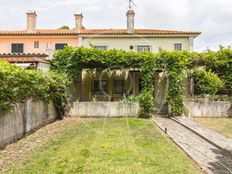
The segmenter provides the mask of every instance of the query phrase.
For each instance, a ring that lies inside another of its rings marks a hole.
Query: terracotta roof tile
[[[76,35],[77,33],[77,31],[75,30],[70,30],[66,29],[68,30],[52,29],[46,29],[48,30],[40,29],[42,30],[37,30],[36,33],[29,33],[25,30],[7,31],[0,31],[0,35],[2,36],[13,35],[33,35],[31,36],[36,35]]]
[[[50,64],[50,61],[48,60],[43,59],[34,57],[29,58],[15,57],[8,57],[6,58],[0,58],[0,61],[6,61],[12,63],[36,63],[40,62],[43,63]]]
[[[45,54],[38,54],[32,53],[34,54],[0,54],[0,61],[7,61],[11,63],[36,63],[40,62],[42,63],[46,63],[50,64],[50,61],[46,59],[47,55]]]
[[[131,35],[165,35],[197,35],[202,34],[199,32],[194,32],[182,31],[164,30],[146,29],[135,29],[134,33],[130,34]],[[129,34],[126,29],[90,29],[86,30],[83,30],[82,29],[81,34],[86,35],[127,35]]]
[[[198,35],[202,33],[198,32],[180,31],[166,30],[146,29],[135,29],[134,33],[131,34],[127,32],[127,29],[85,29],[78,32],[76,30],[72,29],[68,30],[51,29],[49,30],[37,30],[36,33],[29,33],[25,30],[17,31],[0,31],[0,36],[25,35],[31,36],[38,35],[80,35],[78,34],[87,35]]]
[[[45,57],[43,58],[48,57],[48,55],[44,53],[0,53],[0,58],[3,57]]]

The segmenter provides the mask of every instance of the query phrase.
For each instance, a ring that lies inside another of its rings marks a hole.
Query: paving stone
[[[158,117],[152,117],[153,120],[164,132],[166,128],[167,130],[167,135],[180,147],[207,173],[210,174],[232,174],[232,155],[216,147],[194,133],[188,129],[176,122],[170,119]]]
[[[188,118],[182,117],[177,117],[173,119],[179,122],[188,128],[199,134],[209,141],[215,144],[222,149],[227,151],[231,153],[232,155],[232,140],[231,138],[227,138],[224,136],[214,131],[203,126],[199,124],[193,120]]]

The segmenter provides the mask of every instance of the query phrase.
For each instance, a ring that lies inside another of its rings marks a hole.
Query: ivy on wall
[[[165,69],[166,71],[168,82],[167,82],[168,87],[166,97],[167,102],[169,105],[169,112],[170,116],[174,116],[182,114],[184,110],[183,101],[184,97],[183,90],[184,90],[183,86],[183,80],[186,75],[187,67],[189,66],[190,62],[191,53],[183,51],[184,52],[176,52],[178,51],[173,52],[169,52],[161,50],[159,54],[160,54],[160,59],[163,60]]]
[[[143,75],[142,82],[143,89],[140,96],[141,116],[144,117],[150,117],[153,112],[155,107],[153,94],[154,90],[154,85],[153,87],[154,82],[155,62],[155,55],[147,52],[143,53],[128,52],[121,50],[109,50],[103,51],[92,48],[88,49],[89,48],[79,48],[81,47],[74,48],[70,47],[66,47],[64,50],[57,52],[54,57],[53,62],[52,69],[61,72],[65,72],[74,82],[78,82],[82,69],[89,68],[102,70],[105,69],[118,69],[135,68],[140,68]]]
[[[155,55],[148,53],[144,55],[144,60],[145,61],[141,62],[140,68],[143,75],[142,85],[143,87],[142,91],[139,98],[139,101],[141,109],[140,113],[141,117],[150,117],[153,112],[154,114],[155,110],[155,104],[153,95],[154,91],[154,74],[156,67],[157,56],[156,58]]]
[[[162,51],[158,54],[149,53],[149,52],[140,53],[132,52],[128,52],[121,50],[109,50],[103,51],[92,48],[78,48],[66,47],[65,49],[56,53],[53,60],[53,64],[52,68],[59,72],[65,72],[71,79],[75,81],[84,68],[105,69],[115,69],[136,68],[140,69],[143,75],[142,82],[143,89],[139,98],[141,109],[141,117],[150,117],[153,112],[154,114],[155,107],[155,103],[153,95],[154,91],[154,74],[156,69],[161,69],[165,68],[167,71],[168,78],[170,82],[169,85],[167,99],[168,104],[171,106],[171,115],[178,115],[182,113],[183,109],[183,88],[180,84],[181,80],[182,82],[183,75],[182,71],[186,68],[189,62],[187,52],[174,52],[170,53],[168,52]]]
[[[186,76],[187,72],[194,67],[200,62],[200,65],[204,65],[206,70],[204,73],[196,71],[195,78],[199,80],[198,86],[206,93],[213,95],[220,88],[224,85],[227,91],[229,96],[232,96],[232,50],[229,48],[223,48],[222,46],[218,52],[209,51],[202,53],[190,53],[185,51],[177,52],[169,52],[161,50],[156,54],[146,52],[144,53],[128,52],[121,50],[109,50],[103,51],[95,49],[66,47],[64,49],[59,51],[54,55],[52,67],[56,72],[47,73],[43,73],[39,71],[28,71],[5,62],[0,62],[0,110],[8,110],[12,103],[22,101],[28,97],[32,97],[48,101],[53,100],[61,116],[65,113],[65,108],[68,98],[67,90],[69,81],[67,77],[78,83],[81,77],[82,70],[86,68],[104,70],[132,68],[138,69],[143,73],[142,83],[143,89],[139,99],[142,117],[149,117],[154,113],[155,107],[155,100],[153,96],[154,90],[154,74],[156,70],[161,70],[166,72],[168,81],[168,85],[166,97],[167,103],[170,107],[170,112],[168,113],[172,116],[180,115],[184,110],[183,102],[184,98],[183,89],[184,91],[183,80]],[[215,86],[215,80],[217,83]]]
[[[182,114],[184,110],[183,102],[184,98],[183,89],[184,91],[183,82],[184,78],[187,78],[187,73],[198,63],[205,65],[207,71],[211,71],[218,75],[220,79],[224,82],[225,86],[232,96],[232,50],[229,48],[222,48],[217,52],[209,51],[205,53],[192,53],[185,51],[176,51],[170,52],[161,50],[157,54],[145,52],[146,53],[128,52],[121,50],[109,50],[103,51],[92,48],[80,48],[66,47],[66,48],[56,53],[53,60],[52,69],[59,72],[65,73],[74,81],[78,82],[82,71],[82,69],[88,68],[97,69],[116,69],[135,68],[140,69],[143,75],[142,82],[143,89],[139,99],[141,110],[141,115],[144,117],[150,117],[154,110],[155,107],[153,94],[154,90],[154,74],[155,70],[162,70],[166,72],[168,81],[166,99],[170,109],[169,116],[177,116]]]

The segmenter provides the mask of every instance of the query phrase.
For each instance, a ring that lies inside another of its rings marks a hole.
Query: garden
[[[229,48],[222,48],[216,52],[208,51],[204,53],[192,53],[184,51],[176,52],[169,52],[162,50],[155,54],[147,52],[142,53],[128,52],[120,50],[112,50],[102,51],[94,49],[67,47],[55,54],[52,63],[52,71],[48,73],[32,70],[26,70],[11,64],[4,62],[0,62],[0,108],[2,112],[10,112],[13,104],[23,102],[28,98],[32,98],[36,100],[42,100],[46,102],[53,101],[59,118],[61,119],[68,114],[70,97],[69,88],[72,83],[80,83],[80,77],[82,70],[86,68],[97,69],[114,69],[135,68],[140,70],[143,75],[143,79],[142,83],[143,89],[138,98],[141,109],[140,118],[149,118],[155,113],[154,82],[154,71],[164,71],[167,77],[168,87],[165,99],[169,107],[169,117],[182,115],[185,110],[183,102],[186,98],[184,94],[184,84],[186,79],[193,80],[194,90],[195,97],[207,97],[213,100],[226,100],[231,101],[232,87],[232,50]],[[100,119],[79,119],[71,120],[69,124],[63,125],[56,123],[54,129],[59,129],[60,131],[53,134],[49,140],[43,143],[43,138],[40,141],[36,138],[36,143],[32,145],[36,147],[26,153],[26,155],[11,157],[16,158],[11,165],[6,167],[1,164],[1,159],[4,159],[4,151],[0,151],[0,163],[1,169],[10,173],[129,173],[203,173],[196,164],[185,154],[164,134],[149,119],[129,118],[102,118]],[[220,125],[212,119],[210,123],[203,120],[195,119],[200,123],[225,135],[231,138],[231,119],[220,119]],[[47,137],[54,130],[50,130],[45,127],[43,133],[35,132],[36,137]],[[29,149],[30,143],[21,143],[28,146]],[[64,118],[64,123],[71,118]],[[15,153],[9,152],[10,155]]]
[[[232,93],[232,49],[221,47],[219,51],[215,52],[209,50],[203,53],[199,53],[183,51],[176,51],[170,52],[162,50],[155,54],[148,52],[139,53],[133,52],[128,52],[121,50],[109,50],[103,51],[92,48],[85,48],[79,47],[75,48],[71,47],[66,47],[66,48],[56,53],[53,59],[52,70],[61,73],[66,73],[72,83],[81,83],[81,73],[83,69],[112,70],[117,69],[122,70],[128,68],[133,68],[138,69],[143,73],[142,82],[142,89],[141,94],[137,97],[140,104],[141,111],[140,115],[143,117],[148,118],[155,113],[155,104],[156,102],[154,96],[154,73],[157,71],[162,71],[166,74],[168,86],[165,96],[165,100],[169,108],[169,116],[180,116],[185,110],[183,103],[184,99],[192,96],[184,96],[184,87],[187,79],[194,87],[194,93],[190,94],[200,98],[205,97],[210,97],[213,101],[216,94],[229,101]]]
[[[28,154],[16,161],[4,172],[15,174],[27,174],[31,173],[36,174],[42,173],[46,174],[53,173],[67,173],[71,174],[80,173],[126,173],[130,174],[137,173],[163,173],[167,174],[180,173],[185,173],[198,174],[202,173],[199,167],[183,152],[164,135],[150,120],[122,118],[120,119],[107,119],[77,120],[71,120],[71,123],[62,126],[58,125],[52,129],[61,129],[62,131],[56,134],[52,139],[42,146],[26,153]],[[1,165],[0,173],[4,169]]]
[[[30,97],[41,99],[46,101],[53,100],[61,117],[67,113],[68,109],[68,101],[70,97],[69,92],[69,87],[71,83],[81,83],[80,78],[82,70],[86,68],[97,69],[114,69],[137,68],[143,73],[142,84],[142,91],[138,98],[141,110],[141,117],[148,118],[155,113],[155,99],[153,95],[154,91],[154,71],[164,71],[167,77],[168,87],[165,98],[166,102],[169,107],[169,116],[180,116],[185,110],[183,101],[186,97],[183,92],[184,88],[185,79],[193,79],[194,87],[194,95],[202,97],[209,96],[213,97],[217,94],[226,96],[229,101],[232,93],[232,49],[221,47],[219,51],[215,52],[209,50],[204,53],[198,53],[182,51],[169,52],[162,50],[157,54],[146,52],[142,53],[130,52],[119,50],[110,50],[102,51],[91,48],[80,48],[67,47],[54,55],[52,63],[52,71],[49,73],[43,73],[39,71],[27,70],[5,63],[0,63],[0,106],[1,110],[10,110],[11,104],[20,102]]]

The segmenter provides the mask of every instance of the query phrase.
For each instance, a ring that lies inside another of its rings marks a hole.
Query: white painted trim
[[[175,42],[177,43],[174,43],[173,48],[174,46],[173,50],[174,48],[174,51],[183,51],[183,43],[177,42],[179,43]],[[181,50],[176,50],[176,45],[181,45]]]
[[[146,43],[137,43],[136,46],[152,46],[152,44]]]
[[[91,43],[94,47],[97,46],[102,46],[106,47],[106,50],[110,49],[109,48],[109,44],[99,43]]]
[[[109,44],[103,43],[91,43],[92,45],[97,46],[109,46]]]
[[[140,43],[142,44],[136,44],[135,47],[135,51],[138,52],[138,46],[149,46],[150,48],[150,52],[153,52],[152,44]]]

